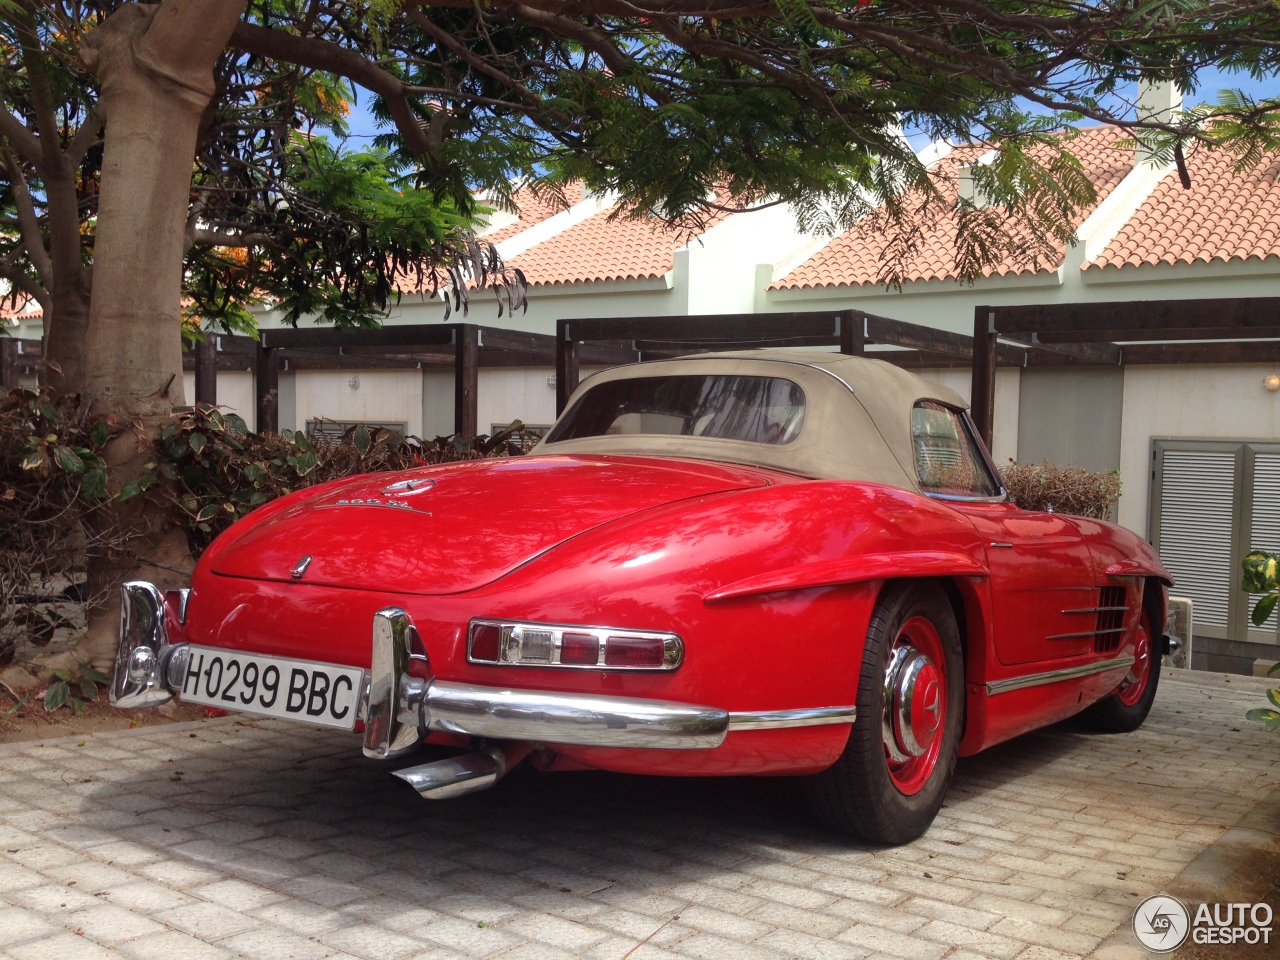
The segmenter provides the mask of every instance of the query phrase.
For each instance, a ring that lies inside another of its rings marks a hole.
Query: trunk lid
[[[450,594],[475,589],[493,581],[570,538],[605,523],[678,500],[768,485],[773,478],[769,472],[725,464],[633,457],[535,456],[459,463],[392,474],[365,475],[302,502],[261,523],[215,554],[211,570],[223,576],[426,594]]]

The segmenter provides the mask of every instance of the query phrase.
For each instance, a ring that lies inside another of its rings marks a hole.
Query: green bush
[[[1041,464],[1019,464],[1011,460],[1000,472],[1002,482],[1014,502],[1024,509],[1056,512],[1097,519],[1108,519],[1120,495],[1121,485],[1117,471],[1102,473],[1089,471],[1078,467],[1059,467],[1044,460]]]
[[[286,430],[278,434],[251,433],[242,418],[203,404],[176,410],[153,443],[154,455],[145,463],[142,477],[125,485],[121,495],[126,499],[143,495],[162,503],[176,524],[186,531],[192,555],[198,557],[220,532],[258,506],[292,491],[344,477],[455,461],[508,455],[507,440],[524,429],[519,420],[495,437],[439,437],[427,442],[384,429],[369,430],[361,424],[347,429],[339,440],[309,439],[303,432]]]
[[[101,451],[123,428],[112,419],[88,415],[73,396],[57,400],[32,390],[19,389],[0,395],[0,667],[12,662],[20,640],[38,648],[83,629],[84,609],[106,597],[88,594],[87,571],[98,557],[129,566],[136,533],[125,518],[138,511],[116,511],[115,484]],[[185,533],[192,556],[197,558],[218,533],[259,505],[291,491],[347,476],[462,460],[516,454],[523,448],[523,425],[517,422],[495,437],[440,437],[428,441],[356,425],[337,440],[313,441],[298,431],[256,435],[239,417],[206,405],[177,409],[155,439],[141,476],[120,486],[119,500],[139,500],[147,513],[161,509]]]
[[[1243,573],[1242,588],[1249,593],[1262,595],[1252,611],[1251,620],[1255,626],[1261,626],[1270,617],[1280,599],[1280,554],[1256,550],[1249,553],[1242,561]],[[1277,709],[1255,708],[1246,712],[1246,718],[1252,721],[1261,722],[1268,731],[1280,731],[1280,713]],[[1267,692],[1268,699],[1276,708],[1280,708],[1280,689],[1272,689]],[[1269,671],[1269,675],[1280,675],[1280,663],[1276,663]]]

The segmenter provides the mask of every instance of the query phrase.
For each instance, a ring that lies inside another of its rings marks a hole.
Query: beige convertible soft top
[[[712,374],[778,377],[792,381],[804,389],[806,404],[803,426],[796,438],[784,446],[710,437],[663,434],[629,434],[586,437],[538,445],[531,454],[600,453],[686,457],[766,466],[815,478],[867,480],[918,491],[912,446],[911,411],[917,400],[935,400],[957,409],[969,406],[956,392],[883,361],[826,352],[808,351],[762,350],[743,352],[708,354],[610,368],[582,382],[565,407],[570,411],[586,392],[602,383],[630,378]]]

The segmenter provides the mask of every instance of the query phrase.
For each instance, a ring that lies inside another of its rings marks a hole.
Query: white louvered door
[[[1173,593],[1193,599],[1196,629],[1208,627],[1224,636],[1230,625],[1230,598],[1238,585],[1233,563],[1233,523],[1237,453],[1164,450],[1158,536],[1159,554],[1177,582]]]
[[[1246,550],[1258,549],[1280,553],[1280,454],[1268,453],[1255,453],[1253,475],[1251,530]],[[1263,641],[1277,633],[1277,614],[1273,613],[1267,622],[1260,630],[1268,635],[1255,638]],[[1250,611],[1257,598],[1252,596],[1249,600]]]

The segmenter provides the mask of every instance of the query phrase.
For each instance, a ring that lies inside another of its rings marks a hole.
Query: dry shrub
[[[90,595],[87,572],[93,560],[127,553],[132,537],[111,512],[106,491],[106,466],[99,452],[118,429],[110,419],[89,416],[73,397],[56,400],[20,388],[0,397],[0,666],[72,648],[84,629],[87,606],[105,597]]]
[[[1015,503],[1024,509],[1050,511],[1097,519],[1108,519],[1120,495],[1121,483],[1117,471],[1101,473],[1089,471],[1078,467],[1059,467],[1046,461],[1039,464],[1019,464],[1011,460],[1000,472],[1002,482]]]

